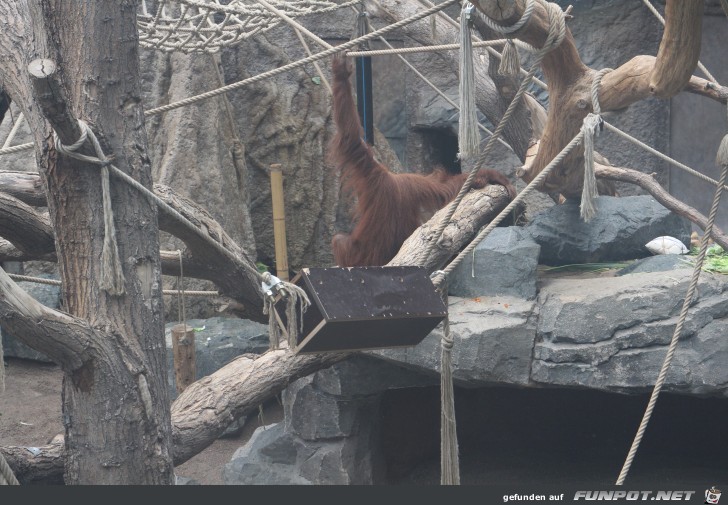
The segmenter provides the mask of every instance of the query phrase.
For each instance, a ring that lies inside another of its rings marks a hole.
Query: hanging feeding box
[[[299,353],[312,353],[412,346],[423,340],[446,316],[447,309],[424,268],[411,266],[394,266],[390,267],[359,267],[305,268],[291,281],[305,291],[312,304],[303,315],[303,330],[299,332],[295,351]],[[279,301],[275,306],[281,319],[285,320],[284,304]]]

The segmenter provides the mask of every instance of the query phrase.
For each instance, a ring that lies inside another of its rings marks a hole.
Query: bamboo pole
[[[196,357],[195,332],[193,328],[183,324],[178,324],[173,327],[171,331],[172,337],[173,354],[176,389],[178,394],[182,393],[190,384],[196,381]]]
[[[282,280],[289,281],[286,237],[285,220],[285,212],[283,190],[283,178],[281,164],[271,164],[270,170],[274,236],[276,266],[276,276]]]

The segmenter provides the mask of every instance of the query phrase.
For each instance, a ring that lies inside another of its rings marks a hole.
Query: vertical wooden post
[[[194,329],[184,324],[177,324],[172,329],[172,338],[175,380],[178,395],[188,386],[196,380],[196,358],[195,335]]]
[[[276,276],[285,281],[289,280],[285,222],[285,212],[283,190],[283,181],[281,164],[271,164],[270,170],[272,203],[274,236],[276,267]]]

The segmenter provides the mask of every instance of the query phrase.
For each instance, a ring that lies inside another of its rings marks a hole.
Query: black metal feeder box
[[[304,268],[291,281],[305,291],[312,304],[303,315],[303,330],[299,332],[295,352],[302,353],[340,352],[344,351],[414,346],[420,342],[446,317],[447,309],[431,280],[425,268],[412,266],[388,266],[384,267],[354,267]],[[275,306],[282,321],[286,321],[284,303],[280,300]]]

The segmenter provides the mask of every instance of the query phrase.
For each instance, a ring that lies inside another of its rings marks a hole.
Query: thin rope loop
[[[505,26],[497,23],[489,17],[481,12],[481,18],[489,28],[498,33],[505,34],[513,33],[523,27],[528,22],[535,7],[535,0],[528,0],[527,5],[520,19],[514,25]]]

